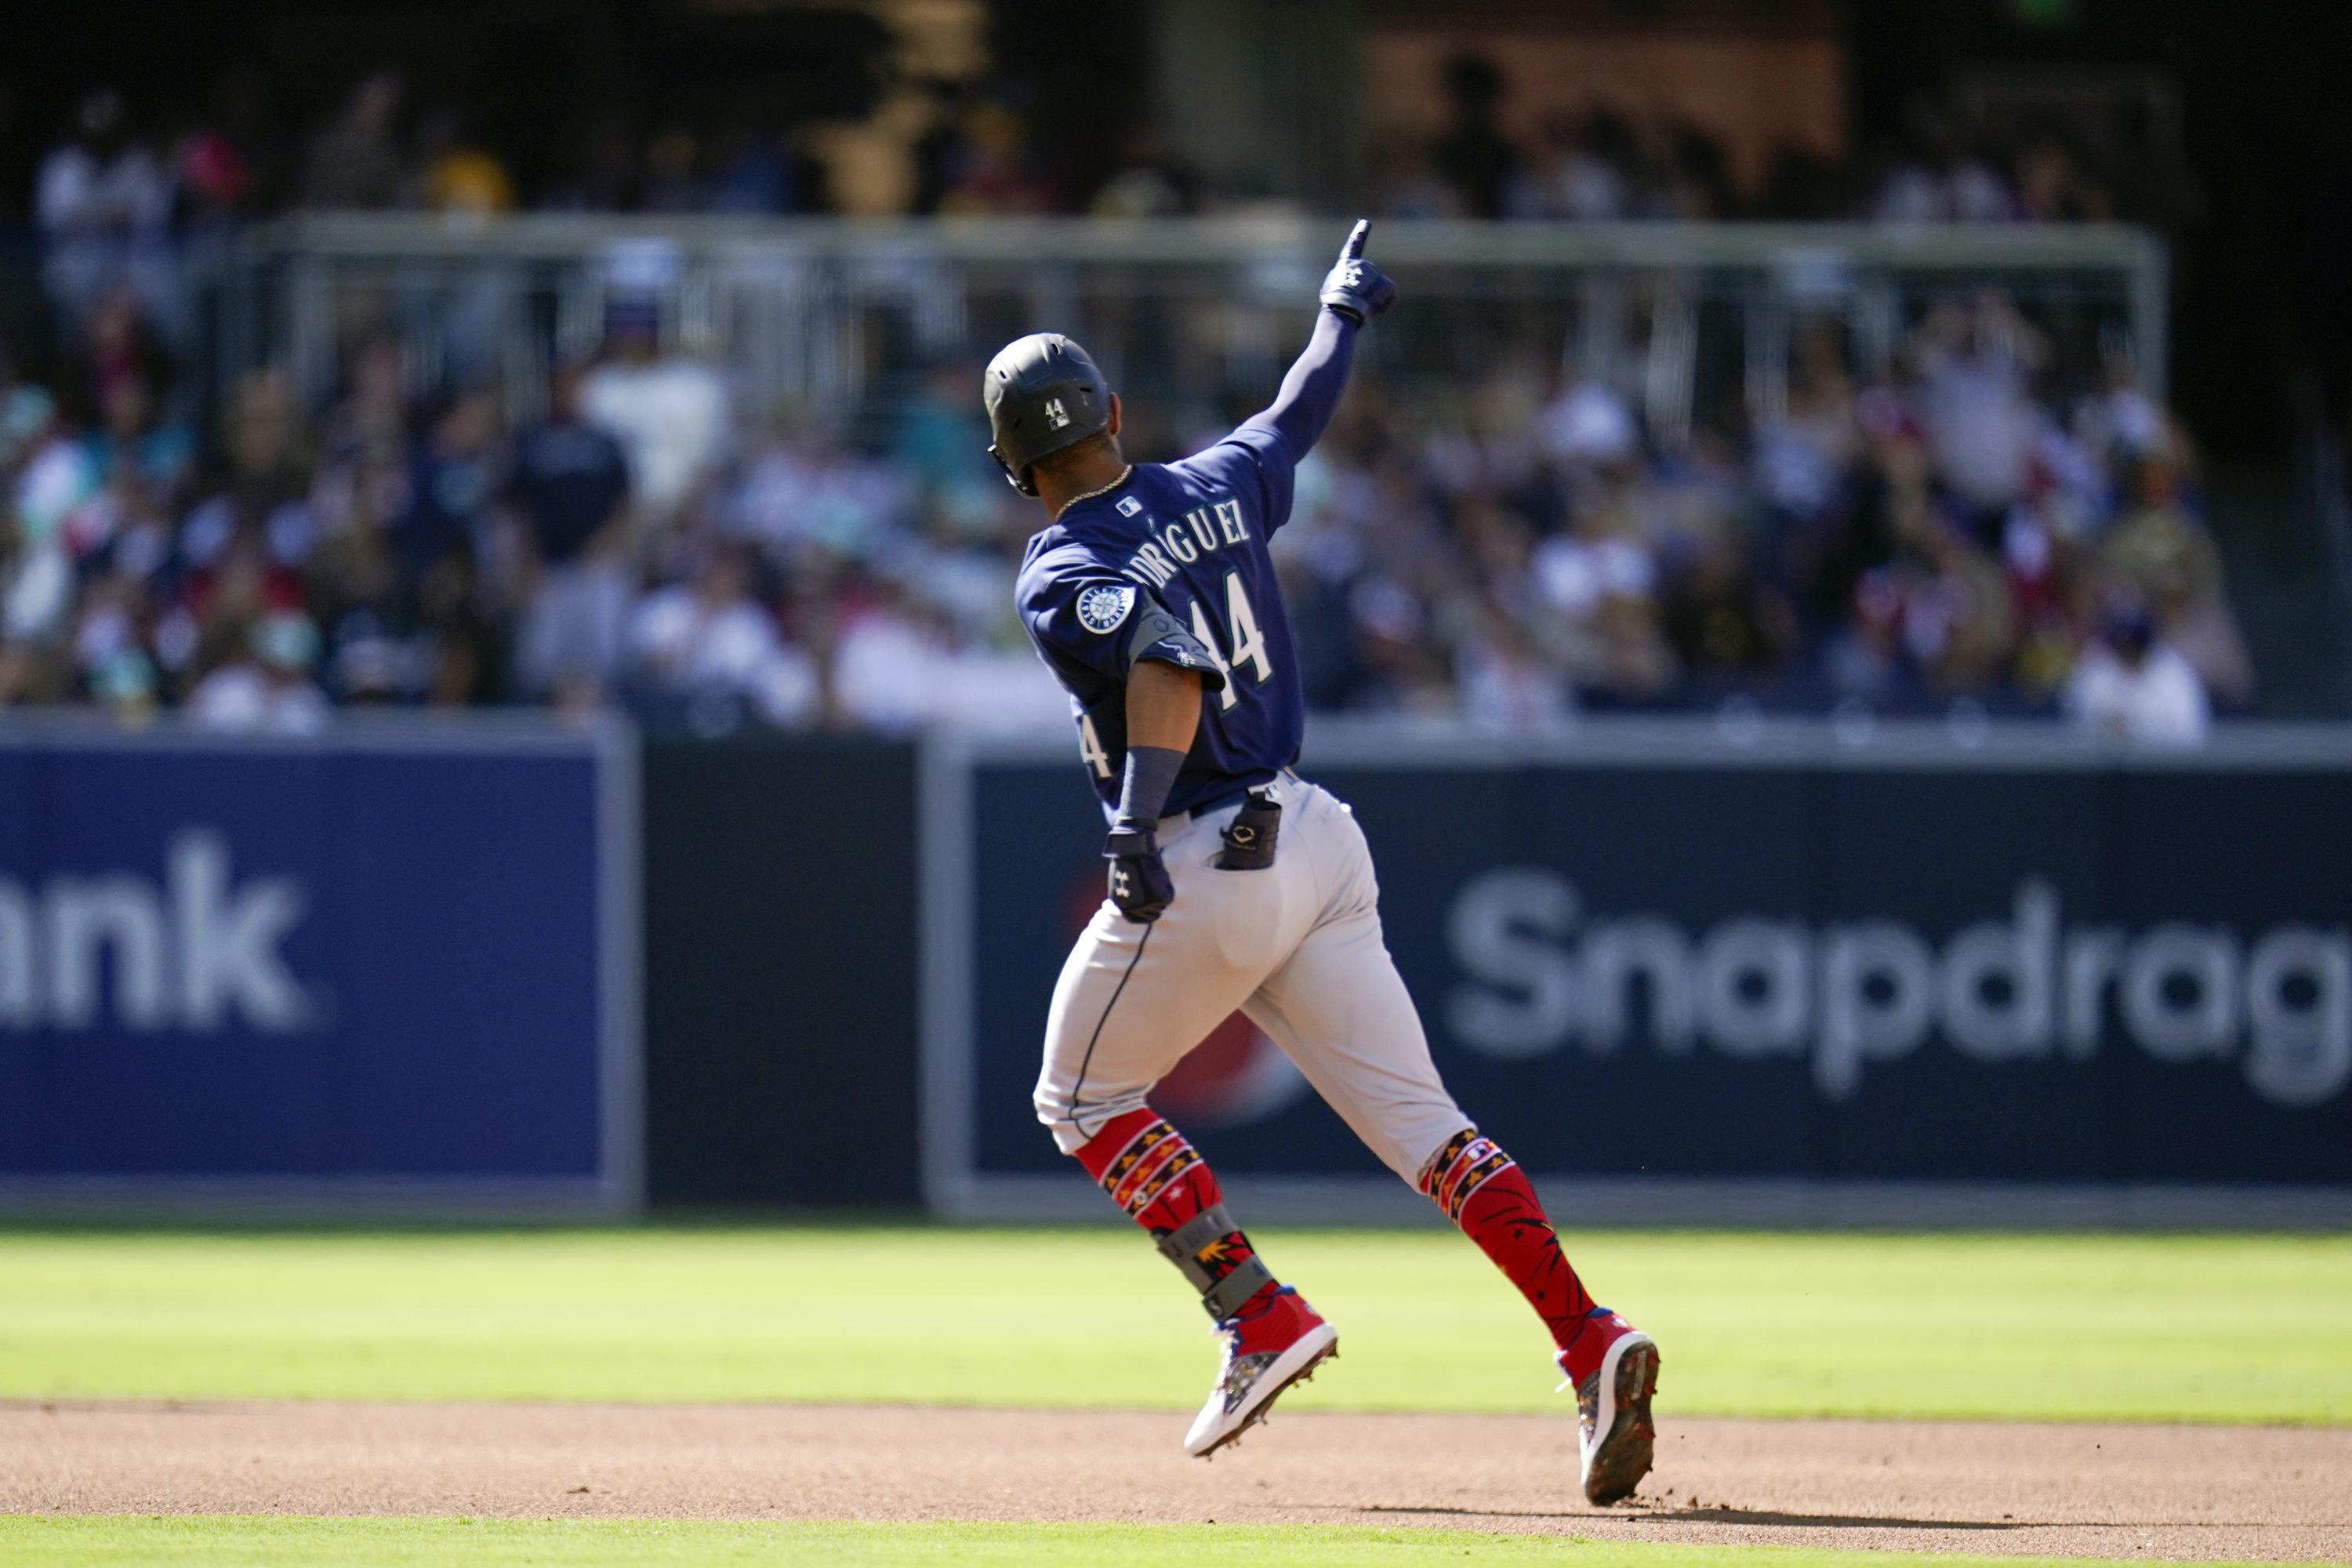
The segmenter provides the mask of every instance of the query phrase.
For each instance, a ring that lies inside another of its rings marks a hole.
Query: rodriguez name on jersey
[[[1251,538],[1240,501],[1223,499],[1189,511],[1178,521],[1162,526],[1152,524],[1153,531],[1120,569],[1121,574],[1154,588],[1165,587],[1183,566],[1197,563],[1204,554],[1241,545]]]

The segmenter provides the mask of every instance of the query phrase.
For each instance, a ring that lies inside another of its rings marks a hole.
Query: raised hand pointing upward
[[[1360,325],[1388,310],[1397,300],[1397,285],[1364,256],[1371,223],[1368,217],[1356,222],[1341,249],[1337,262],[1324,281],[1319,297],[1324,305]]]

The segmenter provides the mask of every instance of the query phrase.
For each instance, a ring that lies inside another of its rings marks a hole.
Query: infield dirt
[[[0,1405],[0,1510],[21,1512],[402,1514],[747,1519],[1413,1523],[1601,1539],[2176,1559],[2352,1559],[2352,1429],[1672,1419],[1663,1421],[1658,1466],[1633,1505],[1591,1510],[1578,1497],[1571,1418],[1321,1414],[1283,1415],[1211,1463],[1185,1459],[1176,1414],[901,1407],[22,1403]]]

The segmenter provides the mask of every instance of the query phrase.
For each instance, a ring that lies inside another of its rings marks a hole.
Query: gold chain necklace
[[[1122,467],[1121,472],[1116,479],[1103,486],[1069,499],[1055,514],[1056,520],[1071,507],[1081,502],[1102,496],[1124,484],[1132,474],[1132,464]]]

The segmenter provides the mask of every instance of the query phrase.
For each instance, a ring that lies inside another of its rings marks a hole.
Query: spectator
[[[2255,675],[2242,635],[2223,593],[2219,552],[2210,537],[2184,503],[2182,479],[2168,450],[2129,466],[2134,507],[2114,528],[2101,554],[2107,570],[2148,605],[2165,646],[2189,662],[2208,694],[2226,707],[2242,708],[2252,703]]]
[[[639,204],[644,211],[657,213],[682,213],[701,210],[709,198],[709,190],[701,177],[702,149],[695,132],[682,125],[671,125],[660,131],[647,145],[643,162],[644,180]]]
[[[1571,530],[1543,543],[1531,560],[1538,619],[1578,687],[1600,706],[1643,706],[1664,697],[1676,673],[1675,658],[1660,626],[1656,596],[1657,567],[1651,551],[1623,507],[1594,503],[1582,507]]]
[[[1700,129],[1685,121],[1654,122],[1647,128],[1647,145],[1641,162],[1641,184],[1633,208],[1640,216],[1670,221],[1701,221],[1734,216],[1736,205],[1727,163],[1721,144]]]
[[[1974,540],[1929,511],[1921,510],[1906,538],[1907,553],[1900,569],[1905,592],[1902,628],[1906,652],[1929,689],[1939,696],[1982,693],[2004,674],[2018,636],[2014,600],[1998,563]]]
[[[539,191],[536,205],[551,211],[614,212],[629,210],[635,204],[641,178],[641,148],[627,115],[608,108],[592,119],[569,128],[562,137],[558,166],[550,184]]]
[[[1963,138],[1938,107],[1924,100],[1912,105],[1906,151],[1887,169],[1874,197],[1872,216],[1892,223],[1993,223],[2009,221],[2020,216],[2018,198],[2010,177],[1991,159],[1964,144]]]
[[[1843,498],[1848,476],[1861,456],[1862,441],[1855,390],[1834,331],[1824,323],[1812,323],[1798,336],[1796,366],[1781,410],[1759,410],[1751,445],[1752,481],[1758,495],[1783,526],[1805,527],[1823,520]]]
[[[72,134],[43,159],[37,179],[34,218],[44,246],[44,281],[60,317],[79,321],[102,294],[129,287],[152,309],[167,313],[177,285],[163,249],[175,197],[170,172],[148,147],[130,135],[120,94],[104,89],[85,95],[78,108]]]
[[[631,470],[622,445],[613,434],[589,422],[583,406],[584,374],[577,367],[563,367],[554,376],[547,421],[523,433],[515,445],[506,495],[521,520],[530,590],[526,594],[520,647],[522,683],[528,691],[553,693],[572,705],[593,702],[620,666],[629,599]]]
[[[1591,377],[1580,377],[1570,382],[1542,413],[1539,422],[1542,442],[1550,458],[1576,475],[1583,475],[1625,463],[1636,454],[1640,434],[1624,399],[1612,388]]]
[[[2045,416],[2027,393],[2031,378],[2047,360],[2047,343],[2002,295],[1987,289],[1969,301],[1948,296],[1936,304],[1914,342],[1912,352],[1920,384],[1919,405],[1937,477],[1963,509],[1968,525],[1985,537],[2023,492]]]
[[[1381,210],[1389,216],[1406,219],[1445,220],[1460,218],[1465,213],[1459,191],[1437,172],[1429,148],[1418,138],[1395,137],[1375,158],[1375,164],[1382,173]]]
[[[888,552],[899,540],[912,499],[909,479],[923,474],[874,459],[850,447],[840,430],[826,420],[809,418],[796,424],[780,420],[762,447],[744,465],[724,512],[736,531],[757,540],[787,566],[823,573],[832,562],[867,562]]]
[[[1006,103],[986,100],[975,104],[964,118],[962,143],[948,153],[945,186],[937,210],[944,216],[1019,216],[1051,211],[1051,195],[1039,172],[1037,157],[1029,143],[1026,124],[1019,113]]]
[[[2210,716],[2206,692],[2190,665],[2178,651],[2158,639],[2153,616],[2137,596],[2126,593],[2112,597],[2103,611],[2097,639],[2087,647],[2065,689],[2064,708],[2081,728],[2103,738],[2159,748],[2200,745],[2209,731]]]
[[[1551,117],[1545,125],[1536,163],[1514,182],[1508,202],[1509,216],[1565,221],[1614,221],[1632,214],[1631,136],[1622,121],[1598,110],[1580,121],[1564,115]]]
[[[1504,92],[1504,78],[1492,61],[1475,54],[1458,56],[1445,67],[1444,85],[1449,105],[1449,122],[1431,150],[1435,173],[1452,186],[1464,215],[1475,218],[1496,218],[1506,215],[1507,195],[1518,174],[1520,160],[1517,150],[1497,127],[1496,111]]]
[[[782,136],[761,124],[754,113],[740,113],[723,139],[721,152],[709,185],[708,211],[748,215],[779,215],[798,211],[802,205],[797,170]]]
[[[478,217],[507,212],[516,205],[512,181],[504,164],[496,155],[466,138],[462,115],[455,108],[442,107],[427,116],[418,137],[424,165],[423,205],[431,210],[456,216]]]
[[[2112,216],[2110,200],[2097,185],[2084,179],[2063,143],[2055,137],[2042,137],[2029,145],[2018,160],[2017,175],[2019,216],[2039,222],[2093,222]]]
[[[207,481],[211,493],[190,518],[188,527],[208,532],[265,534],[277,537],[289,553],[296,548],[294,542],[315,532],[317,525],[310,512],[312,461],[290,382],[282,372],[265,370],[247,375],[230,396],[222,443],[226,466]],[[224,510],[216,521],[200,523],[195,520],[214,506]]]
[[[753,595],[753,558],[739,544],[716,547],[689,584],[678,584],[655,592],[636,609],[630,629],[630,649],[646,680],[660,689],[686,697],[720,696],[744,701],[770,724],[806,725],[819,715],[820,695],[816,668],[805,654],[783,642],[773,614]]]
[[[424,432],[409,443],[403,501],[390,519],[391,539],[404,576],[420,581],[448,557],[474,550],[498,483],[495,462],[498,416],[495,400],[484,390],[477,389],[459,395],[426,419]]]
[[[314,732],[326,724],[330,710],[325,696],[309,677],[318,654],[319,634],[310,620],[298,613],[278,612],[258,621],[246,653],[213,669],[191,693],[188,705],[191,721],[204,728],[229,731],[303,734]]]
[[[114,378],[108,382],[100,410],[100,426],[86,438],[91,469],[100,483],[119,486],[137,498],[136,504],[145,509],[173,510],[181,500],[197,455],[194,434],[184,426],[161,416],[156,391],[143,379],[136,375]]]
[[[423,670],[424,700],[436,706],[480,705],[502,700],[512,692],[506,675],[510,663],[503,627],[484,607],[489,597],[483,588],[475,556],[463,552],[446,557],[417,587],[412,667]]]
[[[579,405],[586,420],[619,441],[628,464],[634,499],[644,510],[646,526],[656,530],[670,523],[709,479],[730,450],[730,412],[724,384],[710,368],[662,347],[658,300],[646,293],[620,293],[607,302],[604,354],[581,384]]]
[[[1680,666],[1705,689],[1721,682],[1736,684],[1780,668],[1794,641],[1791,613],[1773,594],[1752,579],[1738,540],[1720,534],[1707,539],[1687,552],[1675,574],[1661,612],[1661,628]]]
[[[1090,216],[1111,218],[1161,218],[1180,216],[1197,210],[1199,200],[1198,182],[1192,172],[1170,149],[1156,121],[1143,121],[1129,128],[1114,170],[1097,189],[1087,205]]]
[[[168,216],[169,190],[166,174],[147,144],[131,134],[121,93],[109,87],[86,92],[77,103],[72,132],[42,163],[35,205],[43,225],[67,230],[95,228],[121,233],[160,226]]]
[[[1520,731],[1559,721],[1572,712],[1571,693],[1521,622],[1505,614],[1491,611],[1478,617],[1477,628],[1465,643],[1460,662],[1461,715],[1475,725],[1505,731]]]
[[[835,693],[842,717],[862,726],[889,731],[908,731],[945,716],[942,675],[949,662],[950,641],[935,616],[895,583],[880,582],[871,601],[845,625],[835,659]]]
[[[218,229],[247,212],[256,193],[256,174],[248,153],[228,131],[217,125],[201,124],[181,135],[173,148],[172,165],[182,204],[180,221],[184,228],[198,234]]]
[[[395,140],[395,127],[405,89],[398,73],[384,69],[365,77],[355,86],[341,114],[320,132],[310,146],[300,193],[304,205],[320,209],[383,209],[406,205],[411,196],[409,170]]]

